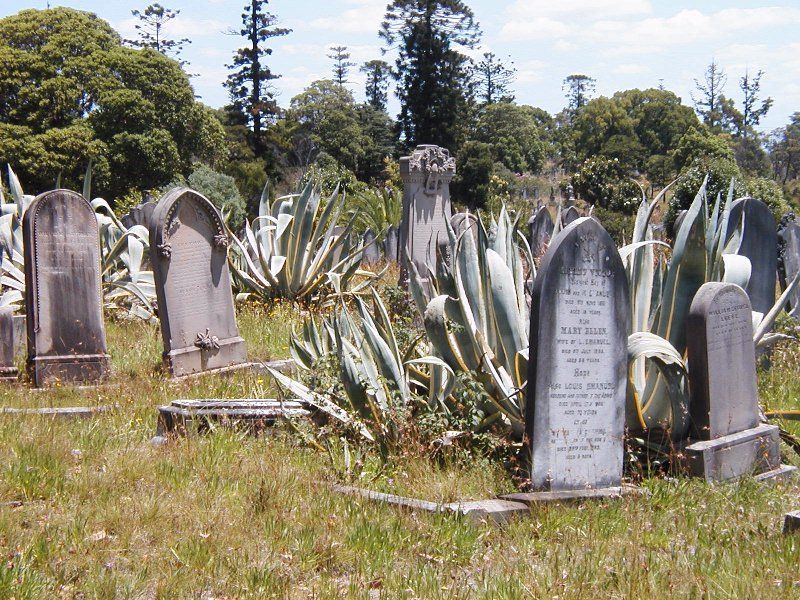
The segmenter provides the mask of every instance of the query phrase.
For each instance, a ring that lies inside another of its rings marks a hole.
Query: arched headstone
[[[392,225],[387,230],[383,245],[385,259],[397,262],[398,260],[399,236],[399,232],[396,226]]]
[[[209,370],[226,368],[245,363],[246,351],[244,340],[240,337],[236,323],[229,270],[227,260],[228,238],[220,213],[203,195],[186,188],[178,188],[167,193],[159,202],[154,212],[150,230],[150,247],[164,347],[164,360],[172,376],[182,376]]]
[[[569,206],[561,212],[562,227],[566,227],[573,222],[581,217],[581,216],[578,210],[575,206]]]
[[[97,221],[91,205],[80,194],[67,190],[55,190],[39,195],[30,205],[23,218],[23,236],[24,240],[28,353],[28,368],[35,385],[40,386],[57,380],[79,383],[97,382],[107,375],[109,367],[102,308],[99,235]]]
[[[546,207],[540,206],[528,221],[529,235],[529,242],[532,253],[534,257],[542,256],[551,238],[554,228],[554,222],[549,212]]]

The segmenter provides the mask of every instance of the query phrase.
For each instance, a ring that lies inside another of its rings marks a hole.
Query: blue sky
[[[738,79],[747,70],[763,69],[762,91],[776,100],[761,129],[769,130],[787,123],[789,115],[800,108],[800,0],[732,1],[704,0],[700,2],[649,0],[467,0],[484,32],[482,48],[471,53],[477,56],[488,50],[513,60],[518,71],[515,86],[517,101],[555,112],[563,107],[562,79],[571,73],[585,73],[597,78],[597,95],[635,87],[654,87],[662,83],[689,104],[694,78],[700,78],[712,57],[728,72],[727,94],[739,100]],[[325,56],[330,45],[347,45],[357,63],[380,57],[381,43],[376,34],[388,0],[271,0],[270,9],[292,33],[273,41],[272,69],[283,76],[274,83],[282,106],[312,80],[330,76],[330,60]],[[191,64],[196,92],[208,105],[220,106],[228,100],[221,84],[227,73],[225,66],[241,39],[224,32],[239,25],[243,0],[162,0],[163,5],[182,10],[168,34],[194,40],[183,55]],[[62,5],[95,12],[128,38],[135,34],[130,9],[145,7],[150,0],[53,0],[52,5]],[[27,8],[46,8],[46,0],[0,0],[0,17]],[[357,98],[363,98],[363,79],[354,72],[350,86]]]

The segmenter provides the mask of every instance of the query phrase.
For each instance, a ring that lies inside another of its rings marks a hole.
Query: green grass
[[[2,405],[117,404],[121,410],[80,421],[0,417],[0,598],[215,598],[264,597],[509,598],[532,597],[587,598],[608,597],[751,598],[800,596],[800,536],[784,537],[780,530],[783,513],[800,507],[800,486],[760,486],[750,479],[724,486],[710,486],[698,481],[651,479],[643,482],[651,496],[609,501],[543,506],[531,516],[498,528],[447,515],[414,514],[331,493],[326,485],[337,478],[325,454],[304,446],[284,428],[257,438],[222,429],[206,436],[179,439],[157,448],[148,443],[155,430],[155,406],[179,397],[244,397],[273,393],[267,382],[247,373],[169,384],[160,371],[160,340],[157,328],[139,323],[110,322],[108,332],[116,388],[31,392],[22,387],[2,389]],[[434,462],[410,455],[377,475],[356,479],[356,483],[387,491],[441,501],[486,497],[512,488],[501,466],[478,459],[472,464]],[[270,312],[250,307],[239,314],[240,326],[253,358],[287,357],[287,333],[301,315],[288,306]],[[760,375],[761,393],[768,407],[799,407],[798,352],[792,347],[775,353],[773,369]],[[375,457],[359,457],[372,466]]]

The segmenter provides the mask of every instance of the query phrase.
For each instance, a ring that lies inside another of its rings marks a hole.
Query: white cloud
[[[533,59],[531,60],[527,60],[515,65],[517,69],[515,80],[518,83],[536,83],[544,80],[544,74],[548,65],[544,61]]]
[[[525,18],[533,15],[550,17],[555,16],[569,16],[574,18],[585,19],[604,17],[610,15],[621,16],[647,14],[652,12],[651,2],[647,0],[518,0],[508,8],[509,15]]]
[[[617,74],[626,75],[647,73],[651,71],[651,69],[643,64],[628,63],[620,64],[613,68],[613,72]]]
[[[326,31],[339,34],[373,34],[377,32],[385,12],[386,6],[386,0],[348,0],[347,4],[356,7],[341,11],[337,10],[335,15],[316,18],[301,25],[313,29]]]
[[[533,17],[535,18],[524,20],[512,20],[504,24],[499,35],[507,41],[532,41],[540,39],[548,39],[564,37],[571,32],[571,27],[563,22],[546,17]]]

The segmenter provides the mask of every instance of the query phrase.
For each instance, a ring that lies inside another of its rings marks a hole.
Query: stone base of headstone
[[[411,510],[436,513],[452,513],[462,515],[478,521],[504,522],[517,515],[525,515],[530,514],[530,508],[525,504],[501,498],[447,503],[439,503],[396,495],[378,492],[361,488],[336,484],[332,486],[333,491],[344,495],[361,497],[377,502]]]
[[[794,533],[800,530],[800,511],[793,511],[785,514],[783,529],[783,533],[786,534]]]
[[[202,433],[214,425],[240,426],[252,433],[256,433],[282,419],[307,416],[311,414],[306,404],[299,401],[286,401],[251,399],[214,399],[212,400],[175,400],[170,405],[160,406],[157,423],[156,434],[152,441],[157,444],[162,442],[168,435],[182,435]]]
[[[177,348],[163,355],[164,362],[171,375],[176,378],[189,375],[202,374],[210,372],[220,372],[224,369],[243,368],[250,368],[253,363],[247,363],[247,354],[244,340],[240,337],[219,340],[219,348],[212,350],[204,350],[197,347]]]
[[[82,418],[87,418],[102,413],[108,412],[114,410],[115,406],[94,406],[92,407],[58,407],[36,408],[22,408],[0,407],[0,414],[5,415],[15,415],[24,416],[35,415],[69,419]]]
[[[49,385],[57,382],[76,383],[101,382],[108,376],[110,368],[110,357],[106,354],[98,354],[94,355],[46,356],[39,356],[28,359],[27,364],[28,371],[31,379],[37,387]]]
[[[17,381],[19,373],[17,367],[0,367],[0,381]]]
[[[605,499],[617,499],[629,495],[640,495],[644,493],[643,489],[630,485],[624,485],[617,487],[594,489],[566,490],[528,492],[523,492],[505,495],[500,498],[531,505],[541,503],[568,501],[596,500]]]
[[[683,449],[684,468],[692,476],[705,478],[708,482],[733,480],[749,475],[755,476],[773,474],[782,477],[796,469],[781,464],[779,441],[779,427],[772,425],[762,424],[757,427],[710,440],[691,443]]]

